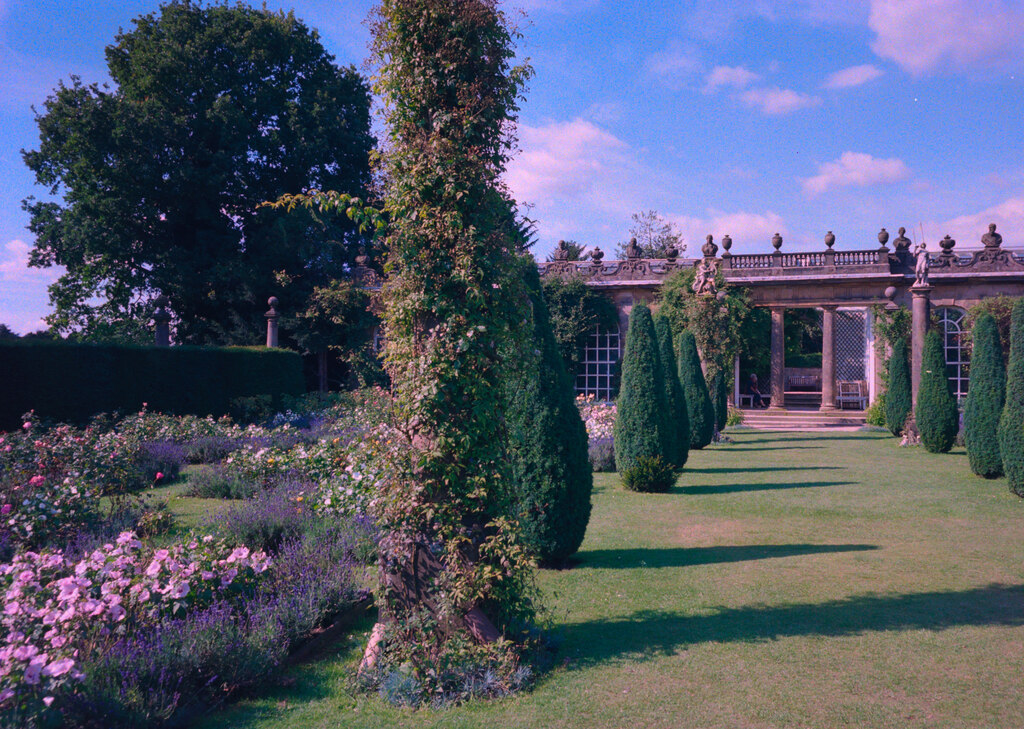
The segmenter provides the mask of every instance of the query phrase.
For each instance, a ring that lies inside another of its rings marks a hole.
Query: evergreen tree
[[[728,416],[728,382],[725,373],[719,373],[714,377],[711,389],[711,394],[715,416],[715,421],[718,431],[724,430]]]
[[[888,364],[888,387],[885,398],[885,426],[896,436],[901,436],[907,418],[912,408],[912,396],[907,346],[905,338],[899,338],[892,344],[892,352]]]
[[[669,442],[666,451],[668,460],[680,469],[684,466],[688,457],[689,447],[689,425],[684,394],[678,376],[676,367],[672,366],[676,359],[673,348],[671,326],[666,316],[660,315],[655,318],[655,329],[659,346],[659,358],[662,364],[663,375],[665,384],[664,412],[667,418],[665,431]]]
[[[922,368],[915,414],[916,423],[920,434],[922,443],[928,451],[935,453],[947,452],[952,448],[959,428],[959,414],[956,400],[951,392],[949,380],[947,376],[942,337],[937,331],[932,330],[926,335],[922,355]]]
[[[542,294],[539,273],[532,258],[524,258],[520,263],[532,309],[529,338],[537,347],[536,355],[527,358],[517,377],[511,378],[508,416],[512,469],[516,492],[516,506],[523,540],[535,553],[541,563],[559,563],[577,551],[583,539],[590,515],[593,478],[588,458],[588,440],[586,430],[575,403],[571,383],[552,329],[548,310]]]
[[[684,330],[680,336],[678,362],[678,375],[683,391],[686,404],[690,429],[690,449],[700,449],[711,443],[714,433],[715,415],[708,389],[702,370],[694,335],[690,330]]]
[[[614,430],[614,443],[616,467],[627,483],[631,472],[642,470],[651,466],[653,461],[660,461],[664,466],[673,467],[665,453],[664,380],[655,331],[650,309],[645,304],[635,304],[630,314]],[[637,490],[662,490],[649,483],[646,488],[640,485]]]
[[[1005,402],[998,428],[999,442],[1004,471],[1007,476],[1011,491],[1017,495],[1024,497],[1024,298],[1017,300],[1012,310],[1010,337],[1010,350],[1006,378],[1007,384]]]
[[[973,328],[973,349],[970,366],[970,379],[964,414],[965,445],[973,473],[986,478],[995,478],[1002,475],[1003,467],[998,438],[998,425],[1004,402],[1006,387],[1006,376],[997,322],[991,314],[985,313],[978,318]]]

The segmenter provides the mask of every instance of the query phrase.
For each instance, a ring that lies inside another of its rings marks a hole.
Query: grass
[[[841,727],[1007,727],[1024,725],[1024,561],[1024,502],[1009,494],[1004,480],[987,481],[971,476],[962,448],[944,456],[898,447],[895,439],[876,433],[817,434],[738,431],[734,443],[692,452],[684,474],[668,495],[624,492],[615,474],[597,475],[593,517],[575,568],[539,574],[555,633],[561,638],[560,663],[531,692],[509,700],[474,703],[446,711],[397,709],[348,688],[373,619],[371,615],[318,662],[290,668],[283,684],[207,717],[199,726],[268,729],[331,727],[690,727],[694,728]]]

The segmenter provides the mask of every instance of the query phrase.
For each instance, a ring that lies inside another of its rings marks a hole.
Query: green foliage
[[[222,415],[231,411],[233,401],[242,397],[265,396],[268,405],[280,406],[283,396],[298,396],[304,390],[300,355],[283,349],[252,348],[178,347],[166,348],[17,340],[0,343],[0,369],[4,374],[4,387],[0,389],[0,430],[20,426],[20,414],[34,409],[38,416],[65,422],[81,423],[99,412],[137,411],[146,403],[149,410],[179,414]]]
[[[707,375],[709,380],[719,373],[728,373],[731,369],[734,356],[747,351],[747,342],[745,338],[750,332],[746,324],[752,317],[752,308],[744,287],[726,286],[724,278],[720,271],[716,275],[716,283],[720,293],[725,293],[724,303],[715,297],[695,294],[692,290],[695,272],[691,266],[678,270],[666,279],[662,287],[659,311],[665,314],[672,323],[673,332],[678,333],[686,329],[693,333],[695,341],[707,364]]]
[[[669,464],[665,451],[667,422],[664,403],[665,391],[664,375],[660,358],[657,338],[650,310],[645,304],[635,304],[631,310],[622,367],[622,380],[618,399],[614,433],[615,461],[619,473],[623,474],[634,468],[641,457],[651,458],[659,457]]]
[[[523,286],[509,273],[523,239],[501,179],[513,147],[518,103],[530,69],[513,65],[515,35],[502,12],[486,0],[440,3],[429,0],[383,0],[371,18],[372,60],[378,69],[375,84],[388,134],[377,169],[383,182],[387,281],[383,293],[387,370],[391,378],[395,420],[404,436],[373,506],[381,531],[378,601],[385,638],[380,671],[406,664],[422,688],[421,699],[430,699],[442,663],[458,660],[500,660],[509,653],[509,642],[474,643],[466,614],[478,607],[504,636],[516,643],[534,614],[531,561],[510,517],[515,501],[506,450],[504,369],[502,356],[523,317]]]
[[[1017,495],[1024,497],[1024,298],[1016,300],[1012,312],[1009,357],[1006,375],[1006,397],[998,428],[998,437],[1004,471],[1008,479],[1010,490]]]
[[[516,490],[516,508],[524,541],[543,563],[560,563],[577,551],[583,540],[590,515],[593,478],[588,456],[588,435],[573,396],[573,390],[552,331],[536,265],[531,257],[522,257],[518,267],[522,272],[532,310],[526,337],[537,347],[537,354],[523,358],[519,376],[509,378],[509,406],[507,415],[513,476]]]
[[[907,339],[899,338],[892,344],[892,352],[888,364],[888,386],[885,397],[885,425],[894,435],[898,436],[902,434],[906,420],[912,409],[912,390],[910,368],[908,358]]]
[[[688,457],[690,435],[687,409],[684,395],[674,363],[676,359],[672,340],[671,325],[664,315],[660,314],[654,318],[656,336],[658,341],[659,355],[665,387],[663,406],[667,422],[665,430],[666,439],[665,454],[666,461],[680,468],[684,466]]]
[[[675,481],[677,470],[673,465],[660,456],[640,456],[630,468],[620,472],[625,489],[632,491],[650,493],[666,493]]]
[[[867,425],[879,427],[886,427],[886,409],[887,393],[882,392],[868,408],[865,412],[865,421]]]
[[[710,444],[714,436],[715,414],[705,379],[702,371],[694,334],[687,329],[679,336],[677,370],[687,407],[690,430],[690,449],[700,449]]]
[[[1017,297],[1001,295],[987,298],[969,309],[967,313],[969,321],[977,321],[983,314],[990,314],[996,322],[1000,344],[1001,352],[1005,354],[1009,351],[1013,307],[1017,301]],[[962,339],[963,343],[970,351],[973,347],[973,335],[969,330]]]
[[[54,313],[47,320],[58,331],[93,340],[148,341],[146,327],[156,293],[168,295],[176,321],[176,341],[193,344],[258,342],[262,311],[252,303],[277,294],[287,310],[301,311],[311,290],[343,272],[363,240],[348,220],[261,208],[260,203],[297,190],[326,186],[362,194],[369,185],[370,126],[368,85],[353,68],[337,68],[316,34],[292,15],[236,4],[204,4],[175,0],[138,19],[105,50],[112,89],[75,78],[60,83],[37,116],[40,146],[23,157],[48,199],[24,201],[36,239],[30,265],[67,268],[50,290]]]
[[[944,453],[952,448],[959,429],[959,414],[956,400],[952,394],[945,369],[945,359],[942,338],[938,331],[930,330],[925,338],[922,356],[922,368],[915,413],[915,419],[922,443],[930,453]]]
[[[1006,391],[1006,375],[996,319],[990,313],[982,313],[976,321],[972,331],[973,349],[971,359],[969,388],[964,411],[964,439],[971,469],[975,474],[987,478],[995,478],[1002,475],[1003,467],[998,438],[998,424],[1003,408]]]
[[[552,276],[543,280],[543,291],[550,315],[551,323],[567,372],[573,378],[579,373],[584,348],[591,333],[598,327],[605,330],[618,330],[618,315],[615,305],[608,297],[596,292],[579,277],[562,278]]]
[[[724,372],[719,372],[713,380],[710,391],[715,418],[716,427],[720,431],[725,428],[728,417],[729,393],[729,388],[728,379]]]
[[[640,249],[641,258],[656,259],[666,258],[668,250],[674,247],[680,256],[685,251],[686,246],[681,235],[674,225],[668,222],[653,209],[631,214],[633,223],[629,232],[629,238],[635,238]],[[628,240],[617,246],[615,253],[618,258],[625,259]]]

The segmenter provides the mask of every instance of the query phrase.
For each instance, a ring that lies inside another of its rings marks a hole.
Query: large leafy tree
[[[26,199],[36,240],[31,266],[63,265],[68,271],[50,289],[55,310],[48,321],[59,332],[78,330],[88,337],[138,338],[159,292],[168,296],[177,319],[176,339],[186,342],[257,342],[263,304],[271,293],[297,312],[314,286],[322,285],[354,257],[355,227],[342,217],[322,218],[259,207],[260,203],[297,190],[326,187],[360,195],[369,183],[368,159],[373,143],[370,131],[368,85],[352,68],[337,68],[315,33],[293,16],[239,5],[204,6],[185,0],[175,0],[140,18],[105,50],[113,87],[86,84],[76,77],[58,86],[37,115],[40,147],[24,153],[25,161],[49,195],[47,200]]]
[[[642,258],[666,258],[670,248],[675,248],[679,256],[683,253],[686,247],[680,234],[673,224],[667,221],[654,210],[645,210],[633,214],[631,227],[629,233],[629,238],[635,238],[640,249]],[[628,238],[626,242],[620,243],[615,251],[618,258],[625,258],[628,242]]]

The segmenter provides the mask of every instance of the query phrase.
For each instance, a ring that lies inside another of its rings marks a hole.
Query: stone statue
[[[692,286],[692,290],[699,295],[714,295],[716,292],[716,284],[715,279],[716,271],[716,267],[712,259],[703,259],[696,265],[696,274]]]
[[[634,236],[629,242],[626,249],[627,259],[639,259],[641,255],[641,250],[637,242],[637,240]]]
[[[911,246],[911,241],[905,236],[906,230],[904,227],[900,227],[898,231],[898,237],[893,241],[895,250],[898,251],[909,250]]]
[[[554,261],[568,261],[569,250],[564,240],[559,240],[557,246],[553,253]]]
[[[986,249],[991,249],[1000,248],[1002,241],[1002,236],[996,232],[996,223],[991,223],[988,227],[988,233],[982,236],[981,241],[984,245]]]
[[[923,241],[913,250],[916,257],[915,272],[915,281],[914,286],[928,286],[928,276],[930,264],[926,243]]]
[[[716,254],[718,249],[717,245],[713,241],[713,235],[709,234],[706,237],[706,241],[702,248],[702,252],[705,257],[714,257]]]

